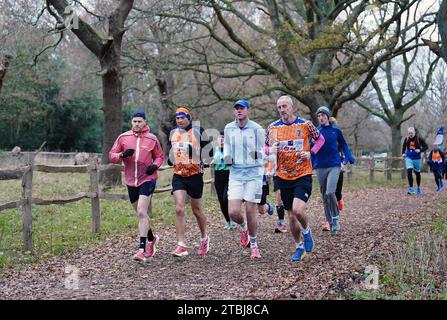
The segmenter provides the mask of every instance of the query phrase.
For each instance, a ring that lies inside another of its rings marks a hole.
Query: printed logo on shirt
[[[280,151],[284,152],[301,151],[303,150],[303,145],[304,139],[299,139],[295,140],[279,141],[279,147]]]
[[[304,194],[307,199],[309,198],[309,197],[308,193],[306,193]]]
[[[297,130],[297,135],[300,136],[301,136],[302,130],[300,129]]]

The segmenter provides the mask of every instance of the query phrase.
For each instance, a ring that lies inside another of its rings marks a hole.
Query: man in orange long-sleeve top
[[[132,129],[122,134],[118,137],[109,153],[109,158],[112,163],[118,163],[123,162],[124,168],[125,182],[127,186],[129,198],[137,214],[139,221],[139,226],[140,244],[139,249],[133,257],[134,260],[146,262],[148,258],[153,257],[157,250],[156,246],[159,240],[158,236],[153,234],[150,224],[148,214],[148,210],[152,195],[155,189],[157,177],[157,169],[162,165],[164,158],[163,151],[157,137],[151,133],[146,121],[146,116],[143,110],[138,108],[132,114]]]
[[[313,250],[314,244],[310,228],[308,224],[308,218],[305,212],[306,204],[310,197],[312,190],[312,166],[310,158],[312,154],[316,154],[324,143],[324,138],[319,132],[317,128],[309,121],[300,118],[294,114],[293,100],[288,96],[281,96],[277,102],[276,108],[281,118],[268,126],[266,134],[266,146],[269,153],[276,157],[276,180],[277,186],[279,187],[284,207],[288,214],[291,233],[296,244],[296,250],[292,257],[292,260],[298,262],[304,259],[306,252],[309,253]],[[315,141],[314,146],[310,148],[310,138]],[[304,241],[300,240],[304,237]]]

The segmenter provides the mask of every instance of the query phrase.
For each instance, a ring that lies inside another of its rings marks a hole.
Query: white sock
[[[257,247],[256,237],[249,236],[250,246],[251,248],[256,247]]]
[[[302,233],[303,235],[307,235],[310,231],[310,227],[309,226],[305,229],[302,229]]]
[[[248,223],[244,222],[241,224],[240,225],[243,231],[246,231],[248,227],[247,228],[247,224]]]
[[[297,249],[300,248],[304,248],[304,243],[302,242],[298,243],[296,243],[296,247]]]
[[[201,236],[201,241],[203,241],[207,239],[208,238],[207,234],[206,236],[202,238]]]
[[[186,244],[183,242],[180,241],[176,244],[182,245],[180,246],[186,247]]]

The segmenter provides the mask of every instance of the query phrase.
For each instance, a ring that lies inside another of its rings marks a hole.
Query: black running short
[[[140,195],[149,196],[154,193],[156,185],[156,181],[155,180],[151,180],[146,182],[145,182],[141,185],[137,187],[127,186],[129,198],[130,202],[133,203],[137,201]]]
[[[299,178],[295,180],[285,180],[277,177],[283,203],[286,210],[291,210],[293,205],[294,198],[297,198],[307,203],[310,198],[312,190],[312,175],[308,175]]]
[[[173,175],[172,184],[172,190],[171,194],[178,190],[185,190],[190,197],[194,199],[199,199],[202,197],[204,184],[203,181],[203,173],[199,173],[201,174],[197,174],[187,177],[183,177],[179,175],[175,174]]]

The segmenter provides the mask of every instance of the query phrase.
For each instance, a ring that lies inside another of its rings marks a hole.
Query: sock
[[[276,206],[276,210],[278,215],[279,220],[284,220],[284,217],[285,213],[283,204],[281,204]]]
[[[178,241],[177,244],[182,246],[185,247],[186,247],[186,244],[184,242],[180,241]]]
[[[152,242],[154,239],[153,232],[152,234],[152,229],[149,229],[147,237],[148,242]]]
[[[304,243],[302,242],[298,243],[296,243],[296,247],[297,249],[300,248],[304,249]]]
[[[281,226],[285,225],[285,220],[283,219],[279,219],[278,223],[279,221],[279,225],[283,225]]]
[[[310,227],[309,226],[305,229],[302,229],[302,233],[303,235],[307,235],[310,231]]]
[[[202,241],[208,238],[208,237],[206,234],[205,237],[202,238],[201,236],[200,240]]]
[[[248,223],[244,222],[241,224],[240,225],[243,231],[247,230],[247,224]]]
[[[256,237],[249,236],[250,246],[251,248],[256,247],[257,247]]]
[[[140,237],[140,244],[139,249],[144,251],[145,253],[146,249],[146,237]]]

